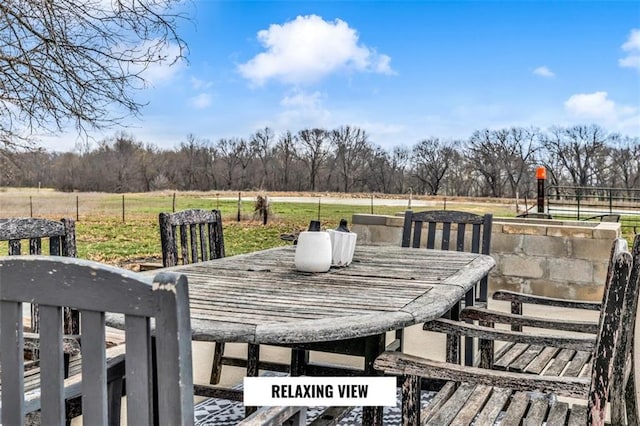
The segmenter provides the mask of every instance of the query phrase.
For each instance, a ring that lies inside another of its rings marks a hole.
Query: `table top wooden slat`
[[[440,317],[483,277],[487,275],[495,263],[490,256],[462,252],[404,248],[389,246],[357,246],[352,265],[344,268],[332,268],[329,272],[313,274],[296,271],[294,265],[295,247],[288,246],[188,265],[162,269],[184,274],[188,277],[194,338],[199,340],[266,343],[304,343],[339,340],[376,334]],[[141,272],[147,275],[155,275],[156,271]]]

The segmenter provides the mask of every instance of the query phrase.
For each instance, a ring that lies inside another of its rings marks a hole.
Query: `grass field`
[[[323,228],[335,228],[342,217],[350,221],[354,213],[396,214],[405,210],[407,206],[404,201],[396,199],[394,205],[385,205],[389,197],[361,194],[276,194],[280,196],[309,196],[311,202],[271,202],[268,225],[262,225],[262,221],[254,212],[256,193],[243,193],[240,208],[241,221],[238,222],[238,193],[204,192],[163,192],[124,195],[124,209],[123,194],[84,193],[62,193],[50,190],[22,189],[4,189],[0,190],[0,217],[43,217],[57,220],[63,217],[77,218],[76,235],[79,257],[122,266],[132,265],[141,262],[161,260],[161,253],[158,224],[158,213],[193,208],[220,209],[223,217],[226,255],[235,255],[291,243],[280,239],[280,235],[306,229],[310,220],[320,218]],[[413,197],[417,201],[421,199],[431,204],[428,209],[444,208],[468,211],[480,214],[490,212],[496,216],[511,217],[515,216],[515,209],[510,200],[464,199],[445,199],[441,197]],[[0,243],[0,253],[6,253],[6,243]]]

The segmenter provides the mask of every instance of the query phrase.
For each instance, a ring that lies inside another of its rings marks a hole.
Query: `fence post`
[[[613,189],[610,188],[608,191],[609,193],[609,212],[611,215],[612,211],[612,207]]]
[[[172,199],[172,212],[175,212],[176,210],[176,194],[174,191]]]
[[[373,216],[374,212],[374,197],[372,193],[371,195],[371,213]]]
[[[237,222],[240,222],[241,220],[241,192],[238,192],[238,197],[237,214]]]
[[[269,204],[269,200],[267,195],[265,195],[264,200],[263,220],[263,225],[267,225],[268,220]]]
[[[33,205],[32,196],[29,197],[30,201],[30,217],[33,217]]]
[[[122,194],[122,222],[125,223],[125,196],[126,195]]]
[[[318,221],[320,221],[321,211],[321,197],[318,197]]]
[[[76,221],[79,221],[79,197],[80,196],[76,195]]]

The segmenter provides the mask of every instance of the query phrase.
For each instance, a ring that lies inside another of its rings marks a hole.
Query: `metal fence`
[[[548,186],[546,190],[546,211],[555,218],[568,218],[580,220],[602,220],[605,215],[619,215],[623,231],[640,232],[640,189],[566,186]]]

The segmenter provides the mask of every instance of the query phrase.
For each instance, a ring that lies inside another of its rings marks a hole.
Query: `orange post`
[[[545,191],[546,168],[543,166],[538,166],[536,170],[537,186],[537,212],[544,213]]]

